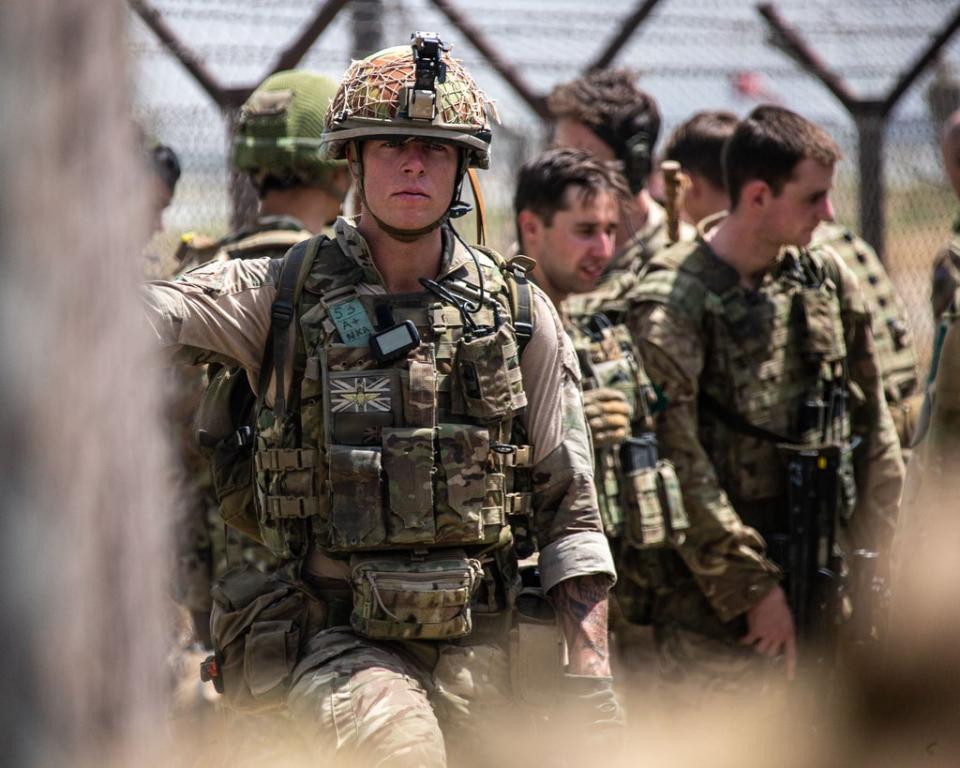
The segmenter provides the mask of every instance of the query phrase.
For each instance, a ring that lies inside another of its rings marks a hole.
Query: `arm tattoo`
[[[550,591],[550,598],[558,613],[569,651],[569,673],[574,674],[601,676],[610,676],[607,627],[608,613],[607,595],[610,581],[606,576],[595,575],[571,578],[560,583]]]

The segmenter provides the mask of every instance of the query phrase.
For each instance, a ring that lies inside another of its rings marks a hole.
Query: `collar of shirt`
[[[334,226],[335,238],[346,256],[362,267],[365,282],[383,286],[383,280],[375,264],[365,239],[356,228],[358,217],[338,217]],[[470,254],[452,234],[447,225],[443,225],[441,230],[442,238],[442,255],[440,273],[436,276],[438,280],[454,273],[473,259]]]

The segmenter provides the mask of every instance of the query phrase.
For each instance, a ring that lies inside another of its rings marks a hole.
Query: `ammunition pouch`
[[[257,541],[261,541],[260,531],[254,506],[252,481],[253,475],[253,451],[254,437],[252,423],[252,411],[255,399],[243,370],[237,366],[218,370],[204,392],[195,422],[197,440],[209,458],[212,483],[217,500],[219,513],[224,523]]]
[[[323,603],[311,599],[298,584],[286,581],[279,574],[265,575],[248,564],[228,571],[211,589],[214,603],[211,618],[211,634],[215,652],[217,677],[228,707],[239,712],[254,713],[276,709],[282,706],[303,643],[309,638],[311,631],[323,627]]]
[[[351,560],[351,584],[353,591],[353,609],[350,620],[353,630],[366,637],[383,640],[447,640],[467,636],[473,628],[471,600],[482,577],[480,561],[467,557],[462,551],[438,551],[419,559],[410,559],[402,555],[383,554],[368,556],[354,556]]]
[[[624,528],[624,539],[627,544],[638,549],[648,549],[669,547],[682,543],[689,522],[684,506],[679,481],[674,467],[669,461],[657,459],[656,441],[652,433],[638,438],[628,438],[620,447],[620,464],[625,476],[622,486],[625,523]]]

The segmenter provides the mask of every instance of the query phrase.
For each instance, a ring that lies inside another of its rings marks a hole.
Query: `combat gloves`
[[[592,435],[594,448],[605,448],[619,445],[630,433],[630,425],[633,414],[633,409],[622,392],[612,388],[600,388],[584,391],[583,396],[585,413]]]

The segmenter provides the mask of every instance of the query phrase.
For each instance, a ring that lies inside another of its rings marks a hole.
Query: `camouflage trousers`
[[[327,761],[334,755],[344,764],[371,767],[446,766],[448,752],[453,765],[469,754],[469,763],[480,764],[499,723],[509,721],[511,707],[509,657],[506,649],[497,644],[464,645],[420,642],[399,643],[371,641],[341,627],[315,634],[294,671],[286,706],[302,732],[310,733],[310,753]]]

